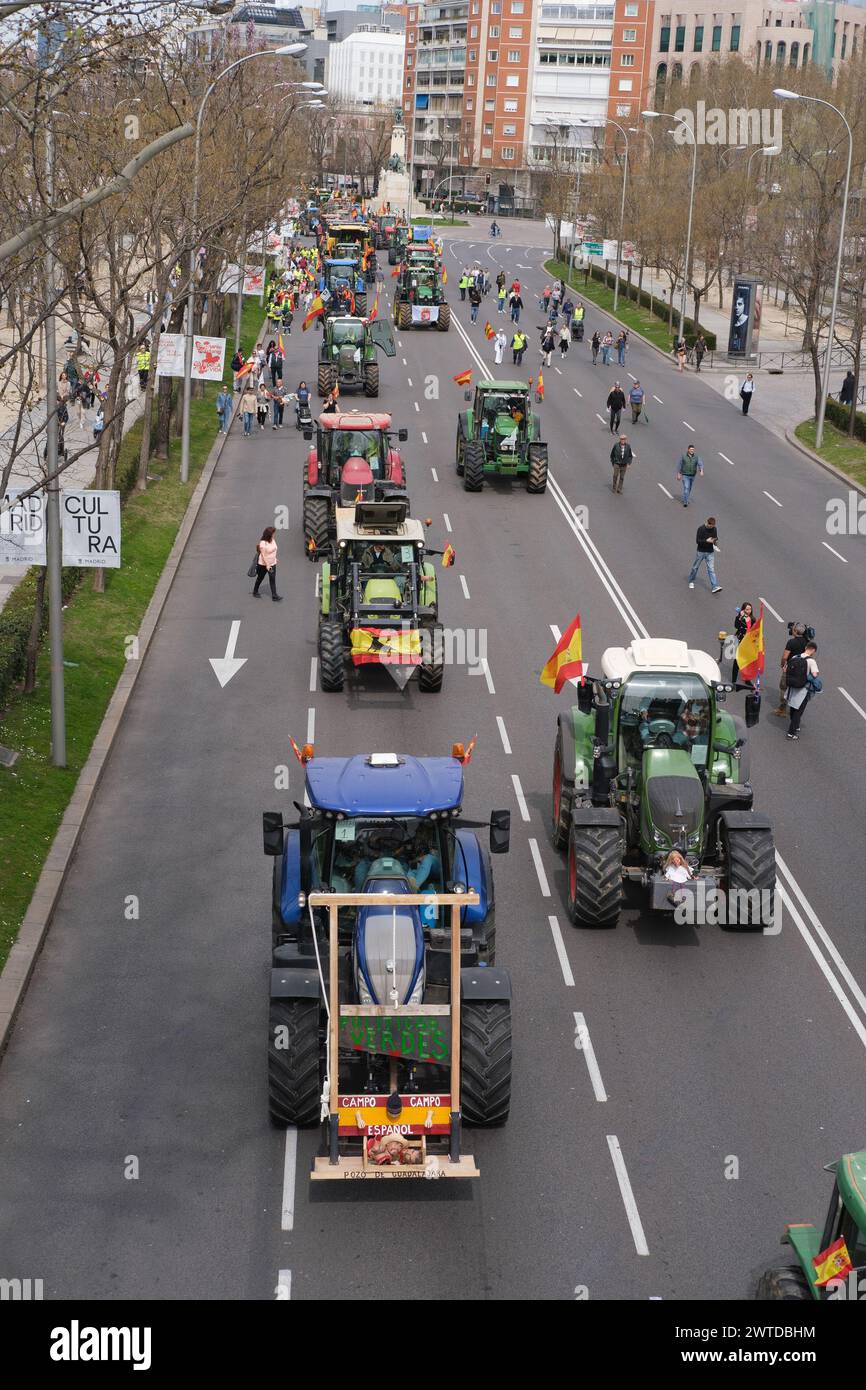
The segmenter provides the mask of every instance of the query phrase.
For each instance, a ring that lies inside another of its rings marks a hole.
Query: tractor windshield
[[[331,462],[341,468],[349,457],[359,457],[365,459],[369,465],[374,478],[379,479],[384,476],[384,453],[383,442],[380,430],[342,430],[332,432]]]
[[[526,418],[526,401],[524,396],[518,393],[504,393],[491,392],[482,398],[480,403],[479,424],[482,439],[497,433],[503,436],[515,433],[524,427]]]
[[[358,582],[361,602],[364,608],[379,613],[384,618],[397,613],[404,603],[411,603],[413,596],[409,567],[414,563],[420,563],[423,558],[422,549],[412,544],[389,543],[371,540],[365,543],[355,542],[350,557],[350,563],[358,565]]]
[[[442,858],[438,824],[418,817],[376,816],[348,818],[336,823],[333,844],[331,882],[336,890],[342,892],[361,892],[372,867],[381,859],[392,860],[389,876],[403,876],[409,881],[410,891],[443,892]],[[384,871],[377,868],[377,876]]]
[[[641,763],[644,750],[649,747],[681,748],[689,752],[695,765],[706,765],[710,728],[710,702],[707,688],[698,676],[690,674],[666,673],[639,673],[630,677],[621,695],[618,733],[621,765]]]
[[[354,347],[362,347],[364,342],[364,325],[359,322],[335,322],[333,328],[333,343],[337,346],[343,346],[350,345]]]

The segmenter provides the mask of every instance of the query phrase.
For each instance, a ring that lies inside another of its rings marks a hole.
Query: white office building
[[[604,124],[607,111],[611,66],[611,45],[614,16],[614,0],[605,3],[563,4],[542,3],[537,9],[530,123],[529,158],[531,167],[542,168],[549,159],[572,161],[580,148],[582,161],[592,160],[594,139],[604,141]]]
[[[332,98],[356,104],[379,104],[400,105],[405,43],[404,35],[383,27],[362,25],[343,40],[329,45],[328,60],[325,84]]]

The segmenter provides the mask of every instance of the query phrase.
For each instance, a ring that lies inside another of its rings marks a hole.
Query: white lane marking
[[[664,403],[662,399],[657,396],[658,395],[653,394],[653,399],[660,404]]]
[[[278,1283],[276,1291],[276,1301],[290,1301],[291,1297],[291,1270],[280,1270],[278,1274]]]
[[[549,898],[551,895],[547,878],[541,858],[537,842],[534,838],[530,838],[528,842],[539,883],[542,896]]]
[[[435,467],[431,467],[431,472],[434,482],[438,483],[439,480],[437,471]]]
[[[450,533],[452,532],[452,528],[451,524],[450,519],[447,513],[443,513],[444,524],[447,532]]]
[[[777,621],[782,622],[784,621],[764,596],[759,596],[759,600]]]
[[[614,1135],[607,1135],[607,1141],[637,1254],[641,1256],[649,1256],[649,1251],[618,1138]]]
[[[577,394],[579,398],[582,398],[582,394],[575,386],[573,389],[575,394]]]
[[[554,364],[554,369],[557,374],[562,375],[560,368],[555,365]]]
[[[315,707],[308,708],[307,725],[307,730],[305,742],[310,743],[314,743],[315,727],[315,718],[316,714]]]
[[[402,359],[402,364],[407,367],[407,360],[404,356]]]
[[[417,402],[413,402],[414,408],[416,412],[420,413],[420,408],[418,402],[416,401]]]
[[[558,921],[555,915],[550,915],[548,919],[558,959],[566,987],[574,987],[575,982],[567,956],[564,943]]]
[[[309,691],[315,693],[317,686],[317,678],[318,658],[314,656],[311,658],[310,669],[310,676]]]
[[[849,703],[860,715],[866,721],[866,712],[851,696],[843,687],[838,687],[840,692]]]
[[[695,432],[695,429],[687,421],[683,420],[682,422],[684,426],[692,432]]]
[[[627,376],[634,382],[636,382],[637,378],[632,375],[631,373],[627,372]]]
[[[517,774],[512,774],[512,781],[516,798],[522,819],[525,823],[530,821],[530,813],[525,798],[520,780]]]
[[[582,1012],[574,1011],[575,1029],[575,1048],[584,1054],[596,1101],[602,1103],[607,1101],[607,1096],[585,1018]]]
[[[398,347],[402,349],[402,341],[398,339],[397,342]]]
[[[290,1126],[286,1129],[283,1180],[281,1222],[281,1230],[286,1231],[292,1231],[294,1223],[296,1175],[297,1159],[297,1127]]]
[[[551,632],[557,642],[561,639],[561,632],[560,628],[556,624],[549,624]]]
[[[480,666],[485,678],[489,693],[495,695],[495,688],[486,657],[481,659],[477,666],[470,669],[474,672],[478,670],[478,666]]]
[[[733,461],[720,451],[719,450],[719,455],[724,461],[728,462],[731,466],[735,466]]]
[[[468,601],[470,598],[470,594],[465,576],[462,573],[459,577],[464,596]]]
[[[512,749],[504,721],[502,717],[497,715],[496,720],[505,754],[512,755]]]
[[[764,495],[776,505],[776,506],[781,508],[783,504],[771,494],[767,490],[763,490]]]
[[[527,264],[521,263],[516,263],[517,268],[524,269],[528,269],[532,266]]]
[[[609,423],[600,413],[596,412],[596,415],[603,425],[608,426]]]
[[[409,386],[412,387],[413,383],[411,378],[407,377],[407,381]]]
[[[553,476],[548,474],[548,490],[561,511],[581,547],[595,570],[630,632],[633,638],[648,637],[648,632],[637,615],[591,539]]]
[[[795,907],[785,885],[777,881],[776,891],[780,896],[784,905],[790,913],[805,943],[817,965],[846,1014],[862,1043],[866,1048],[866,1028],[858,1016],[839,982],[821,952],[818,946]]]
[[[826,548],[844,563],[848,563],[847,559],[826,542],[822,541],[822,545]]]
[[[665,494],[670,500],[673,500],[672,494],[664,485],[659,482],[657,485]]]
[[[422,442],[426,445],[428,441],[425,431],[421,431]]]

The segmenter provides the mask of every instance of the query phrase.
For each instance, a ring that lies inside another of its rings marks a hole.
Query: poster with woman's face
[[[736,282],[734,287],[729,336],[728,353],[732,355],[745,355],[748,335],[750,310],[753,287],[750,283]]]

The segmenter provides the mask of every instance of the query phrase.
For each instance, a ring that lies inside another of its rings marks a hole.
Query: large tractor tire
[[[376,284],[376,266],[375,257],[372,258],[369,266],[365,273],[365,280],[368,285]]]
[[[736,900],[738,918],[746,920],[732,921],[728,915],[727,928],[738,930],[768,927],[774,924],[775,890],[776,882],[775,855],[772,831],[766,828],[740,828],[734,829],[727,827],[724,833],[724,862],[729,906],[734,904],[732,894],[736,891],[751,894],[756,890],[759,896],[744,902],[739,896]]]
[[[512,1060],[512,1036],[511,1003],[507,1000],[463,1000],[461,1010],[461,1111],[463,1120],[469,1124],[486,1127],[503,1125],[507,1121],[510,1107]]]
[[[408,303],[400,302],[397,309],[397,325],[400,330],[405,330],[411,328],[412,320],[411,307]]]
[[[321,1091],[319,1021],[320,1007],[318,999],[271,999],[269,1017],[268,1062],[269,1113],[273,1124],[282,1127],[289,1125],[308,1127],[316,1124],[320,1116]]]
[[[396,265],[398,260],[397,249],[389,246],[388,251],[388,261],[389,265]]]
[[[552,836],[554,847],[558,850],[563,850],[568,846],[570,824],[574,790],[573,781],[568,774],[568,770],[564,767],[562,734],[560,729],[557,733],[554,754],[552,797]]]
[[[464,489],[469,492],[479,492],[483,489],[484,479],[484,468],[485,454],[483,445],[478,441],[467,441],[464,447],[463,460],[464,466],[463,471]]]
[[[463,476],[464,472],[464,459],[465,439],[462,430],[458,427],[456,439],[455,454],[455,465],[458,476]]]
[[[364,368],[364,392],[367,397],[378,397],[379,393],[379,365],[376,363],[367,363]]]
[[[355,316],[362,318],[366,316],[367,310],[367,296],[365,292],[355,294]]]
[[[419,689],[426,693],[437,693],[441,691],[444,675],[444,633],[440,626],[423,629],[421,636],[422,644],[422,659],[419,668]]]
[[[812,1301],[813,1297],[808,1281],[801,1267],[797,1266],[784,1266],[766,1271],[757,1282],[756,1299],[763,1301]]]
[[[328,396],[333,389],[336,383],[336,369],[328,363],[319,363],[318,367],[317,386],[317,391],[320,398],[324,398]]]
[[[328,692],[339,691],[343,689],[345,674],[345,662],[341,627],[339,623],[323,620],[319,630],[320,675],[322,690]]]
[[[439,308],[439,312],[436,324],[438,331],[445,332],[449,331],[451,320],[451,306],[447,304],[442,304]]]
[[[570,920],[575,925],[594,927],[616,926],[620,911],[622,898],[622,853],[619,829],[615,826],[599,825],[579,826],[571,824],[569,828],[567,870],[567,903]]]
[[[546,492],[548,474],[548,453],[546,444],[533,443],[528,446],[528,460],[527,493],[537,494]]]
[[[327,498],[319,496],[313,496],[304,498],[303,511],[303,530],[306,541],[313,540],[317,551],[326,547],[329,536],[329,507]]]

